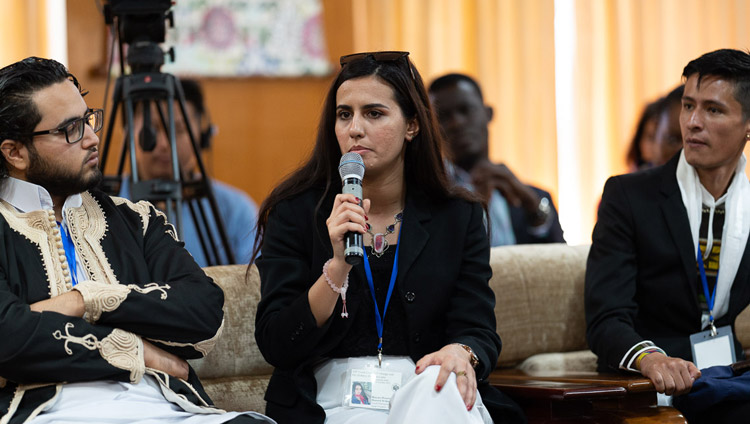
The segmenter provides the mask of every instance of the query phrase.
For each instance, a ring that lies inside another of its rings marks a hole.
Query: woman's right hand
[[[369,200],[363,200],[363,207],[359,207],[359,200],[353,194],[337,194],[331,213],[326,221],[334,255],[328,267],[327,277],[335,287],[342,287],[347,279],[352,266],[345,262],[344,247],[344,238],[346,233],[350,231],[362,234],[366,233],[366,213],[370,204]],[[331,288],[322,274],[308,292],[308,298],[311,310],[316,320],[317,326],[321,327],[330,317],[339,297],[339,293]]]
[[[369,211],[370,203],[369,199],[363,199],[361,208],[357,198],[351,194],[338,194],[335,199],[331,213],[326,222],[334,254],[334,259],[344,260],[344,237],[347,232],[356,232],[362,234],[366,233],[366,213]]]

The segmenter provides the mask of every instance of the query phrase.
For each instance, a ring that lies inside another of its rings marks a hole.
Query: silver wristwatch
[[[534,217],[536,222],[542,223],[547,222],[552,212],[552,209],[550,201],[547,197],[541,197],[536,211]]]

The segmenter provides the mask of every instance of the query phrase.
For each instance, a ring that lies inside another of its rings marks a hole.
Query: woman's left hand
[[[435,386],[435,391],[440,391],[444,386],[451,372],[456,373],[456,380],[459,392],[468,410],[473,408],[476,398],[477,385],[475,372],[470,362],[469,353],[457,344],[450,344],[445,346],[438,351],[426,355],[417,362],[416,374],[421,374],[429,365],[437,365],[441,366]]]

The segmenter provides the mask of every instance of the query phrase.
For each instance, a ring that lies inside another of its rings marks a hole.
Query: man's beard
[[[53,196],[67,197],[71,195],[80,193],[98,186],[102,179],[102,174],[99,168],[95,167],[89,175],[85,177],[85,169],[82,167],[78,173],[64,169],[63,164],[49,161],[38,154],[35,148],[30,145],[28,150],[29,152],[29,167],[26,176],[27,181],[43,187]],[[90,155],[87,155],[83,162],[87,161]]]

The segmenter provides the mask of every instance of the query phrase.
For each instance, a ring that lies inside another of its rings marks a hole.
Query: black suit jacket
[[[696,248],[693,244],[688,218],[676,178],[678,155],[663,166],[641,172],[609,178],[604,188],[586,269],[585,303],[588,341],[591,348],[598,357],[600,370],[617,369],[622,358],[633,345],[644,340],[650,340],[666,351],[668,355],[692,361],[689,334],[701,331],[701,312],[698,300],[699,284],[696,265]],[[735,318],[750,301],[750,248],[746,247],[731,290],[728,312],[717,321],[717,326],[734,325]],[[744,357],[741,348],[735,337],[737,359]]]
[[[501,344],[495,331],[494,294],[487,283],[491,275],[488,240],[484,226],[481,206],[461,200],[433,201],[421,194],[408,193],[401,230],[398,277],[392,301],[402,301],[406,314],[410,356],[414,361],[450,343],[462,343],[472,347],[481,362],[476,370],[485,403],[499,422],[524,422],[523,415],[514,403],[489,386],[485,379],[495,367]],[[317,389],[312,367],[340,344],[362,302],[370,302],[370,298],[346,297],[350,319],[340,319],[341,299],[331,317],[321,328],[317,327],[308,302],[307,291],[320,275],[323,264],[333,255],[325,221],[330,213],[334,193],[322,202],[321,210],[313,212],[323,192],[310,190],[298,196],[281,202],[270,213],[261,256],[257,262],[261,280],[261,297],[256,318],[256,340],[265,359],[276,367],[266,392],[267,414],[281,423],[322,423],[325,417],[323,409],[315,402]],[[358,264],[349,274],[350,286],[366,284],[363,266]]]

